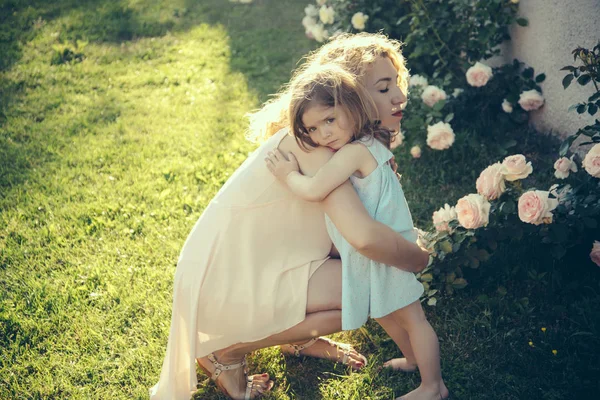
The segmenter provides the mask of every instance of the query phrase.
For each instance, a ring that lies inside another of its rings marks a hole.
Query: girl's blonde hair
[[[366,137],[373,137],[379,140],[389,148],[391,137],[391,131],[380,127],[376,118],[376,107],[371,97],[356,76],[340,66],[336,63],[329,63],[324,65],[315,64],[295,75],[290,82],[287,91],[290,97],[287,120],[290,121],[290,128],[298,144],[307,151],[318,146],[311,138],[303,122],[303,116],[309,107],[316,106],[336,107],[343,109],[351,123],[351,128],[354,141]]]
[[[332,63],[336,64],[349,73],[354,75],[355,79],[362,81],[370,66],[381,57],[388,57],[398,72],[398,85],[405,93],[408,86],[408,71],[405,65],[405,61],[401,53],[401,43],[380,33],[359,33],[357,34],[341,34],[317,50],[306,57],[306,62],[296,70],[292,79],[308,70]],[[262,142],[283,128],[290,126],[291,122],[289,118],[288,109],[292,99],[289,89],[291,85],[286,85],[274,98],[264,104],[262,108],[254,113],[250,114],[250,127],[247,135],[248,139],[254,142]],[[363,94],[370,98],[369,94],[363,91]]]

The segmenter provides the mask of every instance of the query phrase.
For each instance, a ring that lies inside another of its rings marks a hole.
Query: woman
[[[287,95],[286,91],[254,116],[251,131],[256,137],[268,138],[240,167],[225,184],[208,206],[188,237],[181,253],[175,278],[172,322],[168,345],[159,383],[151,391],[151,399],[189,399],[197,384],[193,358],[228,396],[237,399],[254,398],[273,386],[267,374],[246,377],[243,359],[247,352],[279,344],[285,352],[324,357],[343,361],[357,370],[365,364],[365,358],[353,351],[346,351],[324,339],[308,339],[341,331],[341,265],[339,260],[328,258],[333,247],[327,235],[323,212],[327,214],[347,241],[363,255],[376,261],[412,271],[422,270],[428,262],[428,254],[386,226],[375,221],[369,216],[349,181],[340,186],[320,203],[308,203],[294,196],[271,175],[263,161],[269,151],[277,148],[285,155],[293,152],[304,174],[312,175],[332,156],[331,151],[321,148],[306,153],[287,132]],[[382,124],[397,131],[406,99],[407,73],[398,43],[381,35],[361,34],[340,36],[311,55],[303,67],[334,62],[351,72],[364,84],[376,107]]]

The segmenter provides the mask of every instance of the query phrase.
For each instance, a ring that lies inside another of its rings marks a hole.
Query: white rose
[[[502,164],[506,167],[505,174],[505,179],[509,181],[513,181],[525,178],[531,174],[533,170],[531,162],[526,162],[525,156],[519,154],[515,155],[509,156],[504,159]]]
[[[324,27],[322,24],[317,24],[310,28],[310,32],[316,41],[320,43],[324,41],[329,37],[328,32]]]
[[[421,96],[421,98],[425,104],[429,106],[429,107],[433,107],[438,101],[447,99],[446,93],[437,86],[431,85],[425,88]]]
[[[600,144],[595,144],[586,155],[583,161],[583,166],[586,171],[593,177],[600,178]]]
[[[454,89],[454,90],[452,94],[452,96],[456,98],[457,97],[465,91],[463,90],[465,89],[458,88]]]
[[[504,99],[502,104],[502,108],[504,112],[508,113],[512,113],[513,109],[513,108],[512,104],[505,99]]]
[[[493,75],[491,67],[488,66],[479,62],[476,63],[476,64],[468,69],[466,73],[466,78],[469,85],[476,87],[481,87],[486,85],[489,80]]]
[[[304,26],[305,30],[307,30],[316,25],[317,23],[316,19],[307,15],[302,19],[302,25]]]
[[[413,146],[410,150],[410,154],[411,154],[413,158],[420,158],[422,153],[420,146]]]
[[[478,194],[470,194],[458,200],[456,207],[457,218],[459,222],[459,224],[467,229],[476,229],[488,225],[489,221],[489,214],[491,206],[489,202],[482,196]]]
[[[333,8],[324,5],[320,8],[319,13],[319,15],[320,19],[323,24],[332,24],[334,21],[334,17],[335,13]]]
[[[409,85],[410,87],[419,86],[424,86],[422,87],[428,86],[428,82],[426,78],[417,74],[416,75],[412,75],[409,80]]]
[[[453,145],[455,139],[455,135],[451,127],[448,123],[439,122],[435,124],[428,126],[427,131],[427,145],[433,149],[438,150],[443,150],[447,149]]]
[[[361,12],[357,12],[352,16],[351,21],[353,27],[357,30],[361,31],[365,29],[365,24],[369,17]]]
[[[448,224],[449,222],[457,219],[457,214],[455,208],[445,204],[446,205],[433,213],[432,218],[434,225],[437,231],[446,231],[450,232],[452,231]]]
[[[518,102],[523,109],[527,111],[531,111],[539,109],[544,103],[544,99],[542,95],[538,91],[534,90],[528,90],[530,91],[525,91],[520,94],[520,98]]]
[[[318,17],[319,13],[319,9],[314,5],[313,4],[309,4],[304,10],[306,15],[314,18]]]
[[[477,192],[489,200],[494,200],[496,199],[505,192],[505,182],[504,177],[505,167],[499,162],[489,166],[482,171],[476,182]]]
[[[570,159],[563,157],[559,158],[554,164],[555,171],[554,176],[559,179],[564,179],[568,177],[571,172],[578,172],[577,166],[573,160],[574,154]]]

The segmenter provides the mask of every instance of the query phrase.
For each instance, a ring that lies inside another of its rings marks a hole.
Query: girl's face
[[[354,136],[354,126],[353,122],[343,107],[334,107],[315,104],[311,104],[306,109],[302,117],[302,122],[312,141],[318,145],[323,147],[327,147],[333,151],[336,151],[346,144],[352,141]]]
[[[380,57],[367,71],[365,77],[365,85],[376,106],[381,124],[388,129],[395,131],[399,131],[402,112],[406,105],[407,99],[407,95],[397,86],[398,76],[398,72],[388,57]]]

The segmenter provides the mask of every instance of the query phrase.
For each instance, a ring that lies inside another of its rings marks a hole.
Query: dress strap
[[[360,140],[361,143],[366,146],[373,156],[379,165],[387,163],[390,159],[394,157],[392,152],[382,143],[378,140],[374,138],[364,139]]]

